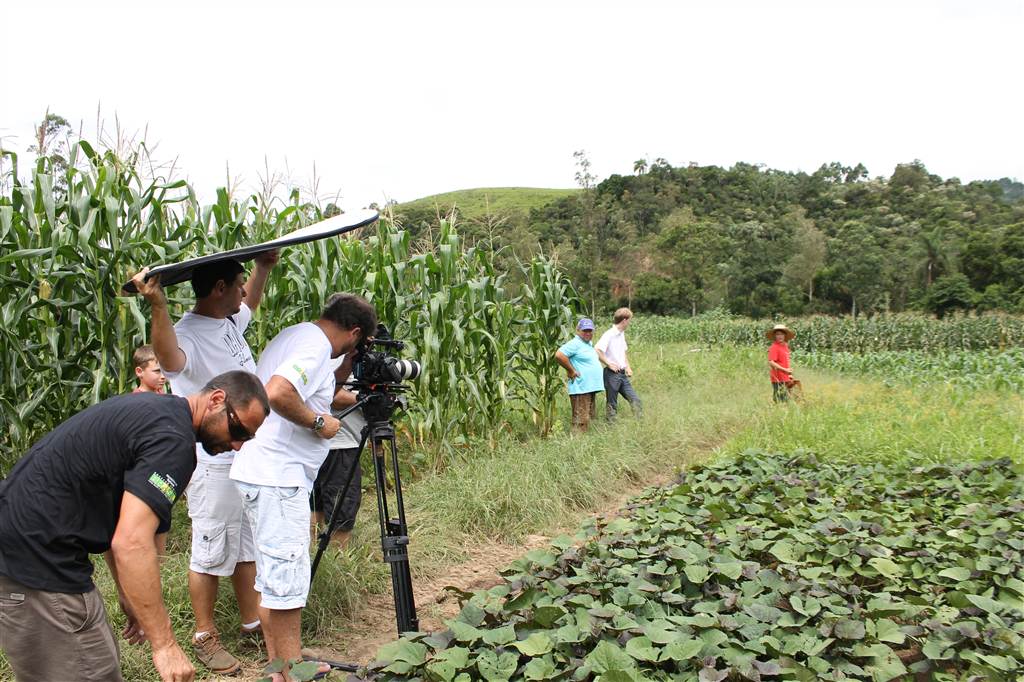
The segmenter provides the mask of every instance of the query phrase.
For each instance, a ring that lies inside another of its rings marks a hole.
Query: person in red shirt
[[[789,398],[789,386],[792,382],[792,370],[790,364],[790,350],[787,343],[795,337],[795,333],[784,325],[778,324],[766,333],[768,339],[774,341],[768,351],[768,363],[770,370],[770,378],[773,389],[773,401],[778,402],[786,402]]]

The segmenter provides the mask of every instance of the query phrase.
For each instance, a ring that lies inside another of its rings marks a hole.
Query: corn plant
[[[797,334],[790,346],[799,351],[838,351],[853,352],[918,350],[930,352],[942,352],[956,350],[1000,350],[1024,346],[1024,317],[999,314],[953,316],[940,319],[913,314],[894,314],[855,318],[817,316],[784,321]],[[637,340],[657,343],[690,342],[708,346],[733,345],[762,345],[766,343],[765,332],[774,323],[733,317],[723,313],[712,313],[691,318],[639,316],[631,327],[631,336]]]
[[[321,217],[319,207],[303,200],[296,191],[277,203],[255,196],[237,202],[221,189],[214,204],[201,207],[187,183],[148,178],[138,171],[141,153],[123,160],[110,151],[98,153],[83,141],[72,148],[69,166],[57,188],[44,159],[37,164],[26,184],[19,179],[16,155],[8,153],[10,194],[0,197],[0,378],[0,427],[5,435],[0,454],[0,474],[37,438],[69,415],[97,401],[132,389],[131,352],[148,337],[148,312],[138,298],[117,296],[122,283],[140,267],[271,239]],[[414,253],[407,233],[385,220],[363,234],[285,249],[270,278],[247,338],[257,354],[282,327],[316,317],[333,291],[348,291],[368,297],[396,337],[408,341],[406,356],[423,362],[423,375],[414,385],[403,431],[415,443],[456,445],[485,434],[493,438],[512,423],[531,419],[546,434],[561,387],[551,353],[569,332],[576,300],[573,288],[550,260],[540,257],[525,265],[515,261],[512,273],[497,271],[493,251],[477,247],[465,248],[454,225],[445,221],[429,244]],[[168,287],[173,317],[192,304],[189,286]]]
[[[799,354],[799,365],[858,375],[871,375],[888,382],[923,384],[941,383],[972,390],[986,389],[1024,393],[1024,348],[1014,348],[1009,350],[953,351],[934,353],[923,351],[872,351],[860,353],[837,351],[812,351]]]

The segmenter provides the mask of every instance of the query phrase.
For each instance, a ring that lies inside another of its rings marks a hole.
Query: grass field
[[[488,215],[499,216],[515,213],[527,214],[531,208],[538,208],[552,201],[573,194],[579,190],[573,189],[530,188],[512,187],[510,188],[482,188],[461,190],[433,195],[402,203],[395,207],[396,214],[401,214],[405,210],[437,210],[443,217],[453,206],[457,206],[460,214],[464,220],[480,219]]]
[[[466,557],[466,546],[496,541],[517,542],[533,533],[546,533],[582,522],[590,513],[616,498],[627,486],[669,475],[692,463],[733,456],[752,448],[767,451],[811,450],[827,461],[883,461],[920,456],[941,463],[1009,456],[1019,467],[1024,461],[1024,439],[1021,435],[1024,401],[1018,394],[965,391],[943,386],[885,385],[875,380],[814,370],[801,372],[807,398],[800,404],[773,406],[761,350],[727,348],[694,352],[687,346],[676,344],[638,348],[632,358],[637,374],[634,382],[646,406],[644,421],[623,418],[613,427],[600,424],[584,437],[567,434],[567,399],[552,438],[502,443],[492,450],[482,445],[466,449],[443,471],[407,484],[407,514],[412,526],[411,563],[416,579],[434,575]],[[372,498],[367,497],[351,550],[326,563],[318,577],[303,622],[306,643],[330,646],[347,620],[358,614],[366,594],[384,590],[388,574],[378,560],[379,547]],[[186,587],[188,521],[180,507],[163,570],[165,595],[178,636],[186,646],[192,623]],[[122,646],[125,679],[156,680],[144,648]],[[217,623],[227,644],[233,647],[237,620],[226,598],[221,600]],[[117,628],[120,619],[102,560],[97,562],[97,578]],[[0,661],[0,679],[10,679],[9,672]]]

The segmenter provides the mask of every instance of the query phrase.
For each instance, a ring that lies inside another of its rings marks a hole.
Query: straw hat
[[[793,339],[796,335],[796,333],[783,324],[777,324],[770,330],[765,333],[768,340],[774,340],[774,336],[775,332],[781,331],[785,333],[787,342]]]

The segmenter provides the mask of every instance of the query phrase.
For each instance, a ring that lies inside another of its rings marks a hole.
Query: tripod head
[[[380,384],[368,384],[364,382],[356,381],[345,384],[354,392],[358,392],[360,399],[358,404],[361,408],[364,417],[368,423],[383,422],[391,422],[397,410],[406,408],[406,399],[403,394],[410,388],[403,384],[392,383]]]

